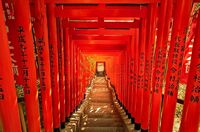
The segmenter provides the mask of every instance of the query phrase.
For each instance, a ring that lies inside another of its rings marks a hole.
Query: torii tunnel
[[[0,0],[0,132],[105,132],[200,132],[200,12],[200,0]]]

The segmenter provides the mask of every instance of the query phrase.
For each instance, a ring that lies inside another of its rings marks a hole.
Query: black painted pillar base
[[[140,130],[141,128],[141,124],[137,123],[135,123],[135,130]]]
[[[72,116],[73,112],[70,112],[70,118]]]
[[[124,109],[127,115],[129,114],[127,109],[126,108],[125,106]]]
[[[120,101],[119,103],[122,108],[123,106],[121,102]]]
[[[70,118],[68,117],[65,118],[67,123],[70,122]]]
[[[64,129],[65,127],[65,122],[61,122],[61,129]]]
[[[131,119],[131,113],[128,112],[127,114],[129,119]]]
[[[76,106],[75,111],[78,111],[79,106],[80,105]]]
[[[135,118],[131,117],[131,123],[134,124],[135,122]]]
[[[126,108],[122,103],[122,106],[126,113]]]
[[[60,128],[54,128],[54,132],[60,132]]]
[[[147,130],[141,129],[141,132],[148,132],[148,128]]]

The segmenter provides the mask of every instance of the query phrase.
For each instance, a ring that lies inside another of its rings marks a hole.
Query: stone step
[[[89,98],[89,101],[93,102],[104,103],[112,104],[113,103],[113,99],[109,98]]]
[[[83,132],[125,132],[127,131],[123,128],[125,127],[81,127],[80,131]]]
[[[121,119],[119,118],[86,118],[82,120],[82,122],[81,126],[86,127],[98,127],[96,126],[101,127],[123,127],[123,123]]]
[[[119,115],[115,113],[111,114],[101,113],[96,114],[98,113],[90,113],[86,116],[88,116],[88,118],[119,118]]]

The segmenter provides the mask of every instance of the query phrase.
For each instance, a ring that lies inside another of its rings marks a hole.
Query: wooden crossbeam
[[[115,3],[116,4],[146,4],[151,3],[155,0],[122,0],[124,1],[120,0],[113,0],[115,1],[111,0],[55,0],[55,3],[60,4],[84,4],[82,3],[87,4],[97,4],[102,3],[111,4]],[[159,1],[161,0],[157,0]]]
[[[102,45],[97,44],[93,45],[84,44],[80,44],[77,46],[81,49],[79,50],[125,50],[126,49],[126,45],[119,45],[121,44],[116,45],[112,46],[114,45],[108,45],[100,44]]]
[[[128,36],[95,36],[87,35],[89,36],[81,35],[74,35],[70,38],[73,40],[126,40],[124,41],[132,39],[131,38],[131,36],[126,35]]]
[[[118,35],[116,36],[121,36],[134,35],[134,29],[121,30],[109,29],[100,29],[84,30],[73,30],[71,29],[70,31],[71,35],[87,35],[85,36],[90,35],[103,35],[101,36],[110,35],[114,36]]]
[[[91,45],[98,44],[111,45],[115,45],[120,44],[125,45],[130,41],[120,40],[73,40],[73,43],[80,44],[87,44]]]
[[[140,20],[136,20],[133,22],[100,22],[102,23],[96,22],[67,22],[66,21],[65,26],[75,28],[139,28],[140,22]]]
[[[59,17],[66,17],[70,18],[70,17],[74,18],[89,17],[124,17],[146,17],[147,11],[147,7],[145,6],[123,6],[111,7],[107,7],[101,8],[97,6],[57,6],[56,11],[56,16]]]

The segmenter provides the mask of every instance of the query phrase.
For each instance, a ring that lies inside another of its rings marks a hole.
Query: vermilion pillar
[[[19,114],[17,101],[16,90],[14,82],[14,77],[12,69],[11,60],[10,54],[8,41],[5,23],[4,22],[4,18],[2,6],[2,1],[0,0],[0,42],[1,40],[0,49],[0,67],[1,65],[0,72],[0,122],[2,123],[3,131],[8,132],[13,132],[14,129],[17,132],[22,132],[21,127]]]
[[[134,42],[135,36],[132,36],[131,39],[131,49],[130,47],[131,51],[130,49],[131,53],[130,51],[131,56],[130,65],[130,83],[131,87],[130,85],[131,89],[131,92],[129,96],[129,101],[131,104],[131,106],[129,108],[130,113],[132,118],[134,118],[135,114],[134,116],[133,110],[134,109],[132,109],[135,104],[134,103],[135,97],[135,93],[134,78],[134,73],[133,75],[134,71],[134,49],[135,45],[134,47],[135,43]],[[132,124],[134,121],[135,120],[132,120]],[[134,30],[133,33],[135,33]]]
[[[136,115],[135,120],[136,118],[135,123],[136,121],[135,129],[140,129],[141,125],[142,115],[143,97],[144,85],[144,79],[145,57],[145,52],[146,36],[146,18],[143,18],[141,19],[139,35],[140,41],[139,49],[138,62],[138,71],[137,88],[137,96],[136,111]]]
[[[136,40],[136,31],[138,30],[134,30],[133,33],[132,37],[131,38],[131,53],[132,55],[131,68],[132,84],[132,90],[131,99],[130,99],[132,103],[131,109],[131,113],[132,119],[133,117],[132,123],[134,123],[135,113],[135,101],[136,103],[135,99],[136,93],[136,89],[135,74],[136,74],[135,67],[135,49],[137,44],[135,40]]]
[[[145,51],[146,51],[145,58],[145,69],[144,86],[143,104],[142,111],[142,130],[147,130],[149,129],[150,105],[151,89],[152,67],[153,55],[155,40],[156,27],[157,9],[157,3],[155,2],[150,4],[148,9],[149,11],[148,18],[147,35]]]
[[[125,107],[125,110],[127,110],[127,102],[128,104],[127,99],[128,99],[127,92],[128,94],[127,89],[128,91],[127,84],[127,52],[128,51],[124,50],[124,59],[123,57],[124,61],[124,70],[123,68],[124,72],[123,71],[124,75],[124,80],[123,84],[124,98],[124,102],[123,103]]]
[[[129,112],[130,112],[132,105],[131,99],[132,95],[131,96],[132,92],[132,85],[131,80],[132,82],[131,71],[131,65],[132,61],[131,63],[132,56],[131,47],[131,43],[129,43],[128,46],[127,52],[128,62],[127,71],[128,69],[127,74],[127,81],[128,95],[128,102],[127,100],[128,104],[127,108]],[[130,116],[130,113],[129,114]]]
[[[184,52],[186,37],[189,19],[192,6],[192,0],[178,0],[175,8],[176,10],[175,14],[174,15],[174,23],[172,33],[172,38],[169,52],[168,67],[167,75],[166,80],[165,92],[164,99],[164,103],[162,115],[161,132],[167,132],[172,131],[173,127],[174,116],[177,99],[178,87],[181,72],[183,56]]]
[[[193,46],[192,56],[190,70],[188,82],[187,84],[186,95],[184,102],[184,107],[181,125],[180,130],[180,132],[190,132],[188,131],[194,132],[198,132],[200,120],[200,14],[198,17],[197,23],[197,27],[195,35],[195,40]]]
[[[123,58],[122,56],[123,59],[121,59],[122,65],[121,70],[122,68],[122,81],[121,79],[122,87],[121,91],[122,93],[122,103],[125,104],[125,95],[126,89],[124,83],[125,85],[125,59],[124,50],[122,54]]]
[[[76,72],[77,77],[76,82],[77,88],[78,92],[77,90],[78,94],[78,103],[79,105],[82,98],[82,92],[80,87],[81,81],[79,78],[80,78],[80,69],[79,71],[80,67],[79,63],[80,61],[80,57],[79,56],[80,50],[77,46],[77,56],[76,65],[77,71],[76,69],[77,73]]]
[[[4,7],[5,12],[4,12],[6,20],[6,24],[8,27],[8,37],[10,49],[12,64],[14,74],[14,78],[16,81],[16,85],[18,85],[22,86],[23,82],[23,75],[22,77],[23,72],[22,69],[19,68],[20,62],[17,60],[20,60],[20,47],[18,46],[14,46],[17,45],[17,40],[16,33],[17,35],[17,30],[11,30],[15,28],[15,12],[13,8],[13,1],[9,0],[2,0],[3,4],[3,9]]]
[[[155,52],[155,56],[154,61],[155,59],[154,66],[152,81],[152,103],[150,117],[150,126],[149,131],[151,132],[155,132],[159,131],[160,118],[161,110],[162,95],[162,91],[164,76],[165,67],[166,53],[168,42],[169,28],[172,11],[172,0],[163,0],[161,1],[160,12],[158,22],[158,27],[157,40]]]
[[[70,56],[69,49],[69,30],[66,26],[64,29],[64,37],[63,35],[64,41],[64,55],[65,69],[64,67],[65,75],[65,111],[66,109],[65,113],[66,121],[69,121],[70,111],[70,103],[71,105],[70,98],[70,61],[69,54]]]
[[[23,80],[24,96],[25,100],[26,110],[28,125],[28,130],[31,132],[36,132],[40,131],[40,119],[38,101],[38,94],[36,82],[37,82],[36,73],[35,61],[34,52],[34,48],[32,36],[32,32],[30,11],[29,1],[25,0],[15,0],[14,3],[14,8],[16,21],[15,22],[16,26],[14,30],[18,31],[16,35],[16,37],[18,41],[16,42],[18,47],[19,50],[20,48],[20,60],[16,60],[20,62],[19,68],[22,69],[23,73],[22,72]]]
[[[52,103],[52,96],[50,72],[50,67],[49,52],[48,33],[47,24],[46,11],[46,7],[44,1],[45,0],[36,0],[34,4],[35,14],[34,13],[35,18],[34,27],[35,31],[37,48],[38,52],[39,67],[40,79],[40,85],[42,100],[42,112],[44,127],[45,131],[50,132],[54,131],[53,130],[53,122]]]
[[[74,101],[75,103],[74,98],[74,94],[73,79],[73,74],[74,76],[73,71],[73,45],[72,41],[70,41],[69,46],[69,51],[70,55],[69,53],[70,65],[70,70],[69,68],[70,72],[70,113],[72,113],[74,108]]]
[[[132,107],[133,111],[132,109],[133,112],[133,115],[135,115],[134,118],[136,117],[136,111],[137,97],[137,88],[138,82],[137,84],[138,74],[138,57],[139,43],[139,29],[136,29],[135,33],[134,34],[135,37],[134,42],[135,43],[134,46],[134,58],[133,56],[134,60],[134,97],[135,95],[133,102],[134,102]]]
[[[74,76],[73,81],[74,85],[73,89],[74,87],[74,93],[75,97],[74,95],[75,106],[74,109],[76,109],[76,107],[78,104],[78,97],[77,82],[77,45],[74,44],[73,53],[74,53],[73,58],[74,67],[73,65],[74,70],[73,68]]]
[[[51,73],[51,81],[52,91],[53,109],[53,126],[55,131],[59,131],[60,125],[60,103],[59,86],[59,80],[58,63],[58,51],[57,46],[58,48],[57,37],[56,19],[55,16],[55,4],[52,2],[47,5],[48,27],[49,31],[49,41],[50,55]]]
[[[64,67],[64,53],[63,32],[63,26],[62,19],[58,19],[57,23],[58,31],[58,58],[59,64],[58,62],[59,66],[58,65],[59,69],[59,81],[60,97],[60,106],[61,116],[60,114],[61,118],[61,128],[65,128],[65,82]]]

